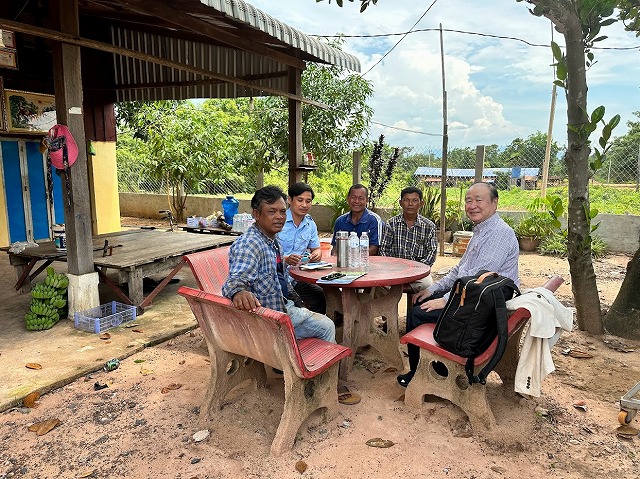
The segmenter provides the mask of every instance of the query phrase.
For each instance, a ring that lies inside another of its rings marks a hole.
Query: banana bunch
[[[37,283],[32,289],[31,294],[33,298],[38,299],[47,299],[57,295],[59,291],[55,287],[47,285],[46,283]]]
[[[47,275],[44,282],[38,283],[34,285],[31,292],[32,298],[28,311],[25,316],[26,328],[29,330],[42,330],[49,329],[54,326],[65,313],[64,309],[67,304],[67,290],[69,283],[68,277],[62,273],[56,273],[52,267],[47,267]]]
[[[28,330],[40,330],[49,329],[58,322],[60,318],[58,308],[50,304],[37,299],[33,299],[30,305],[30,309],[25,316],[26,326]]]
[[[48,270],[48,273],[45,279],[45,285],[50,286],[57,289],[65,289],[69,286],[69,281],[66,275],[62,273],[57,273],[53,272],[53,268],[51,268],[52,272],[50,275]],[[49,270],[49,268],[46,269]]]
[[[67,305],[67,300],[61,295],[55,295],[50,298],[49,303],[50,305],[59,310],[63,308]]]

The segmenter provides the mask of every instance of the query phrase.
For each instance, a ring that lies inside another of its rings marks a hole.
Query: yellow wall
[[[96,155],[88,155],[89,167],[92,213],[92,226],[93,234],[102,234],[121,230],[116,161],[116,142],[102,142],[92,141]]]

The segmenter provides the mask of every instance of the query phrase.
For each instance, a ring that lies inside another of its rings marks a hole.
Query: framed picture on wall
[[[8,89],[4,91],[7,131],[19,133],[47,133],[50,128],[56,124],[55,97],[52,95],[41,94]]]
[[[17,69],[17,62],[16,51],[12,49],[0,48],[0,68]]]
[[[1,34],[0,39],[3,47],[11,49],[16,49],[15,33],[12,31],[2,29],[0,32]]]

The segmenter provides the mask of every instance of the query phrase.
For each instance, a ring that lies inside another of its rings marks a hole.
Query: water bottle
[[[348,257],[348,247],[349,237],[348,232],[344,231],[337,231],[335,235],[335,244],[337,260],[337,268],[345,268],[349,266]]]
[[[233,195],[227,195],[226,199],[222,200],[222,206],[225,219],[225,222],[232,225],[234,220],[234,215],[238,214],[239,200],[235,199]]]
[[[348,267],[351,269],[356,269],[360,267],[360,246],[359,239],[355,231],[350,233],[348,245]]]
[[[369,240],[367,232],[363,232],[360,237],[359,241],[360,257],[360,265],[362,270],[365,271],[368,269],[369,263]]]

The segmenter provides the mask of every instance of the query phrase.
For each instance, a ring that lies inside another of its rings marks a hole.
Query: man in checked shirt
[[[255,223],[231,245],[229,256],[229,275],[222,288],[223,295],[231,299],[235,308],[252,311],[261,306],[286,313],[290,316],[297,339],[314,337],[335,343],[335,326],[332,320],[326,316],[295,305],[299,299],[291,283],[291,279],[286,271],[283,251],[276,234],[282,230],[286,219],[286,197],[278,186],[267,186],[256,191],[251,201],[252,212]]]
[[[413,260],[432,266],[435,260],[437,251],[436,228],[432,221],[418,213],[423,205],[423,193],[418,187],[407,187],[402,190],[399,203],[402,209],[402,213],[389,219],[385,228],[379,251],[379,255]],[[433,282],[430,275],[410,284],[412,291],[416,293],[430,286]]]

